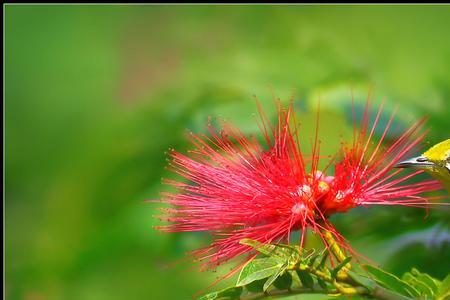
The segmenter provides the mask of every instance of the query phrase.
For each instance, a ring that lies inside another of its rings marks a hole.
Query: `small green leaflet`
[[[333,279],[336,278],[337,275],[340,270],[344,267],[351,261],[352,257],[346,257],[342,262],[331,271],[331,276]]]
[[[263,291],[265,292],[275,281],[276,280],[286,271],[287,266],[288,265],[284,264],[271,276],[269,278],[265,283],[263,287]]]
[[[376,284],[374,280],[350,270],[348,270],[347,273],[354,281],[368,289],[369,291],[373,291],[374,287],[375,289]]]
[[[310,266],[314,266],[315,261],[320,257],[321,257],[321,254],[317,254],[311,253],[306,260],[306,264]]]
[[[402,280],[396,276],[385,271],[381,269],[371,265],[364,265],[364,269],[370,274],[372,278],[384,287],[403,295],[411,297],[417,297],[421,295],[416,289],[406,282]]]
[[[264,279],[257,280],[250,283],[246,285],[245,284],[245,289],[252,293],[258,293],[263,292],[263,288],[264,284],[265,283],[267,279],[266,278],[262,278]]]
[[[290,289],[293,283],[293,278],[291,274],[291,272],[287,271],[280,276],[276,279],[273,285],[279,290],[286,290]]]
[[[283,265],[279,260],[272,257],[265,258],[260,258],[254,259],[245,265],[241,271],[238,278],[236,286],[243,286],[260,279],[267,278],[277,273]]]
[[[402,277],[403,280],[407,282],[419,291],[421,295],[430,298],[434,298],[436,293],[438,293],[439,286],[441,285],[440,281],[436,279],[425,273],[421,273],[421,272],[414,268],[410,272],[406,272]]]
[[[441,283],[440,281],[436,279],[425,273],[422,273],[417,270],[418,269],[412,268],[411,273],[413,275],[419,280],[429,286],[433,292],[433,293],[437,293],[438,291],[438,289]]]
[[[321,260],[318,266],[316,267],[319,269],[323,269],[325,266],[325,264],[329,255],[329,252],[326,252],[322,255]]]
[[[312,276],[308,272],[301,270],[296,270],[298,276],[303,286],[312,289],[314,285],[314,280]]]
[[[326,290],[327,289],[327,285],[326,282],[319,278],[317,278],[317,281],[320,286],[324,289]]]
[[[450,274],[446,276],[446,277],[442,282],[439,287],[438,292],[436,299],[437,300],[446,300],[450,299]]]
[[[248,239],[241,239],[240,244],[249,246],[253,248],[257,251],[265,255],[272,257],[277,258],[283,261],[288,261],[294,264],[300,259],[300,250],[298,247],[290,245],[274,244],[264,244],[254,240]]]
[[[404,274],[403,273],[402,280],[403,280],[415,288],[420,294],[421,295],[429,297],[427,298],[432,298],[434,294],[433,290],[426,284],[419,280],[410,273],[408,272]]]

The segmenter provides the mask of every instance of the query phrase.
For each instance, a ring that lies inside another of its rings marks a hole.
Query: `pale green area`
[[[172,147],[185,152],[188,147],[185,131],[204,132],[208,116],[219,116],[231,120],[247,133],[257,133],[253,94],[259,98],[270,115],[275,115],[270,88],[285,102],[294,94],[305,136],[313,132],[317,99],[321,99],[321,136],[324,152],[334,152],[341,138],[351,136],[351,92],[360,104],[372,88],[374,103],[386,98],[386,114],[398,106],[398,124],[404,127],[419,116],[428,115],[430,131],[427,141],[434,143],[449,137],[450,114],[450,6],[105,6],[54,6],[6,5],[5,10],[5,119],[6,299],[191,299],[191,295],[209,285],[218,273],[200,273],[189,263],[177,264],[187,251],[205,243],[205,236],[198,234],[163,234],[153,230],[157,204],[144,203],[144,199],[156,199],[165,188],[160,183],[161,177],[170,176],[165,169],[165,151]],[[356,210],[344,216],[336,216],[335,222],[357,249],[393,272],[400,273],[414,266],[439,278],[449,271],[448,210],[431,211],[425,221],[425,211],[413,209],[376,208]],[[427,230],[439,223],[436,233]]]

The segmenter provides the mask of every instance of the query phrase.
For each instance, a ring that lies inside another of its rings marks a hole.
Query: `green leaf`
[[[254,259],[245,265],[241,271],[238,278],[236,286],[243,286],[248,284],[256,280],[267,278],[278,272],[277,271],[284,265],[280,261],[272,257],[267,257],[261,258]]]
[[[320,286],[324,289],[327,290],[327,286],[326,282],[319,278],[317,278],[317,281]]]
[[[331,271],[331,276],[333,279],[336,278],[337,275],[340,270],[351,261],[352,257],[346,257],[342,262]]]
[[[198,299],[199,300],[235,300],[239,299],[243,289],[242,287],[230,287],[219,291],[213,292],[203,296]]]
[[[257,251],[268,256],[277,258],[283,261],[289,261],[294,263],[300,259],[300,253],[301,251],[299,247],[294,246],[290,245],[276,244],[264,244],[254,240],[248,239],[241,239],[240,244],[249,246],[253,248]]]
[[[381,269],[371,265],[364,265],[365,270],[371,274],[373,279],[386,288],[391,289],[391,290],[406,296],[416,297],[420,295],[416,289],[406,282],[402,280],[396,276],[385,271]]]
[[[268,280],[265,278],[262,279],[253,281],[245,286],[246,289],[250,292],[254,293],[263,292],[263,289],[264,283]]]
[[[302,254],[302,258],[301,256],[296,262],[296,264],[298,264],[295,269],[299,269],[304,270],[314,265],[314,263],[318,257],[322,257],[321,256],[320,254],[314,254],[315,250],[313,249],[311,249]],[[289,265],[292,266],[292,264]]]
[[[375,281],[371,279],[366,276],[361,275],[353,271],[349,270],[348,272],[347,270],[348,275],[356,282],[367,289],[372,292],[376,285]]]
[[[444,280],[442,282],[439,287],[437,297],[436,295],[436,300],[446,300],[450,299],[450,274],[448,274]]]
[[[275,281],[278,277],[280,277],[286,270],[287,266],[288,265],[284,264],[271,276],[268,279],[265,283],[263,287],[263,291],[265,292]]]
[[[323,269],[325,266],[326,261],[329,255],[329,254],[328,250],[327,252],[325,252],[322,256],[321,260],[318,266],[316,267],[319,269]]]
[[[277,289],[282,290],[286,290],[290,289],[291,286],[293,281],[292,276],[290,272],[284,272],[282,275],[277,278],[273,284]]]
[[[438,291],[439,285],[442,283],[438,280],[425,273],[422,273],[416,269],[412,268],[411,272],[406,272],[402,277],[402,279],[410,284],[414,287],[424,296],[428,296],[429,298],[433,298]]]
[[[420,294],[420,295],[427,296],[430,298],[432,298],[434,294],[433,290],[426,284],[417,279],[415,276],[408,272],[404,274],[403,273],[402,280],[403,280],[408,283],[416,289]]]
[[[314,266],[315,261],[320,257],[322,256],[319,254],[313,254],[309,256],[305,261],[309,266]]]
[[[314,280],[312,276],[307,272],[302,270],[296,270],[298,276],[301,282],[304,287],[307,287],[312,289],[314,285]]]
[[[438,291],[439,286],[441,283],[440,281],[434,278],[428,274],[419,272],[417,269],[413,268],[412,267],[411,273],[419,280],[424,283],[432,289],[433,293],[437,293]]]

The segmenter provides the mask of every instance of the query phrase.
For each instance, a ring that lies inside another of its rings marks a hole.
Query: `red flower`
[[[285,241],[289,242],[290,232],[300,229],[301,235],[299,243],[303,245],[305,232],[308,227],[323,238],[322,230],[329,230],[343,246],[348,248],[343,239],[330,223],[327,218],[334,213],[343,212],[360,205],[398,205],[427,207],[431,198],[420,194],[441,189],[441,185],[435,180],[427,180],[410,184],[410,179],[423,171],[418,171],[408,175],[399,176],[405,171],[393,168],[394,164],[405,158],[421,141],[425,134],[421,131],[424,121],[420,120],[398,136],[394,142],[382,148],[382,144],[392,124],[393,113],[385,126],[379,139],[374,142],[374,133],[379,123],[382,107],[378,111],[370,128],[369,105],[365,109],[360,130],[354,129],[354,140],[349,144],[345,144],[326,168],[318,170],[320,143],[316,141],[311,154],[307,156],[301,151],[302,141],[291,121],[293,117],[293,104],[285,109],[278,107],[278,123],[272,126],[259,106],[262,123],[260,127],[265,141],[260,143],[256,138],[244,136],[239,130],[227,124],[218,132],[209,124],[209,135],[192,135],[192,142],[195,148],[186,155],[174,151],[170,153],[172,170],[186,179],[182,181],[165,180],[168,184],[178,189],[178,193],[165,193],[162,200],[174,207],[165,210],[165,219],[173,224],[158,228],[170,232],[193,231],[209,231],[215,239],[208,247],[193,252],[201,260],[205,260],[204,267],[212,267],[245,253],[254,254],[249,247],[239,243],[240,239],[248,238],[265,243]],[[327,175],[331,166],[334,166],[334,175]]]

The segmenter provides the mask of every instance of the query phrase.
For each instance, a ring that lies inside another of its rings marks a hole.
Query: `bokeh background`
[[[397,124],[404,127],[423,115],[429,115],[427,143],[433,143],[449,137],[450,119],[450,6],[341,6],[323,5],[293,6],[193,6],[5,5],[5,245],[6,299],[188,299],[215,279],[217,273],[200,273],[189,263],[181,262],[185,252],[208,242],[207,236],[199,234],[161,234],[151,227],[160,224],[154,217],[158,204],[143,202],[147,199],[158,199],[160,192],[168,189],[161,184],[161,177],[172,176],[164,169],[166,161],[165,151],[172,147],[182,152],[189,149],[186,131],[203,132],[209,116],[229,119],[247,133],[256,133],[254,94],[258,97],[270,116],[275,116],[272,92],[285,103],[293,96],[306,133],[313,129],[317,102],[321,99],[321,134],[324,152],[332,152],[339,140],[352,130],[349,116],[352,94],[358,109],[371,90],[374,104],[386,99],[386,114],[398,106]],[[449,210],[429,211],[381,207],[355,210],[334,220],[356,249],[394,273],[400,274],[414,266],[441,279],[450,269]]]

